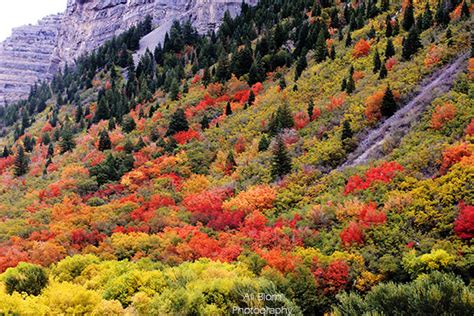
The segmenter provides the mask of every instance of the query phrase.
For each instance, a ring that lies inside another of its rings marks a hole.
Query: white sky
[[[3,41],[7,37],[11,35],[11,29],[14,27],[21,26],[27,24],[35,24],[38,20],[47,15],[65,11],[67,2],[67,0],[0,0],[0,41]]]

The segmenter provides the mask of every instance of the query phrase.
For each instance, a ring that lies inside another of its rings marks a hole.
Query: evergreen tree
[[[381,61],[380,55],[378,51],[378,49],[376,49],[373,59],[373,64],[374,64],[373,68],[373,72],[376,73],[380,70],[382,62]]]
[[[109,131],[113,131],[116,127],[116,122],[114,118],[113,117],[109,119],[108,125],[108,129]]]
[[[392,40],[389,38],[387,41],[385,52],[385,60],[386,60],[395,55],[395,49]]]
[[[438,3],[438,5],[435,18],[438,25],[446,25],[448,24],[450,20],[449,13],[447,9],[447,7],[446,0],[440,0]]]
[[[288,154],[286,147],[281,137],[277,137],[276,141],[276,145],[273,154],[271,170],[271,174],[274,180],[276,180],[290,173],[292,168],[291,159]]]
[[[390,88],[389,86],[388,86],[385,91],[381,106],[381,112],[382,116],[387,117],[391,117],[397,110],[397,106],[393,93]]]
[[[353,137],[353,133],[352,129],[348,120],[345,120],[343,123],[343,127],[341,136],[341,140],[343,141],[347,139],[349,139]]]
[[[61,132],[60,147],[62,155],[63,154],[74,149],[76,145],[74,138],[74,135],[71,128],[69,124],[65,124]]]
[[[16,177],[19,177],[25,175],[28,171],[29,166],[29,162],[28,158],[25,153],[25,151],[22,145],[19,145],[17,149],[17,153],[15,157],[14,164],[14,173]]]
[[[307,111],[308,115],[310,119],[311,120],[313,116],[314,112],[314,103],[313,99],[311,99],[308,104]]]
[[[386,18],[386,27],[385,36],[388,38],[392,36],[393,34],[392,19],[390,15],[388,14]]]
[[[231,75],[229,63],[227,55],[226,55],[224,51],[219,58],[216,69],[216,71],[215,75],[217,80],[221,82],[225,82],[229,80],[231,77]]]
[[[122,128],[123,132],[128,133],[132,132],[136,127],[136,123],[134,119],[129,115],[124,116],[124,117],[122,121]]]
[[[6,158],[10,156],[9,150],[8,150],[7,146],[4,146],[3,152],[2,155],[3,158]]]
[[[227,102],[225,110],[225,115],[228,116],[232,115],[233,114],[230,102]]]
[[[50,143],[48,147],[47,154],[47,158],[50,159],[53,157],[54,157],[54,144],[52,143]]]
[[[402,56],[405,60],[409,60],[413,54],[414,54],[422,47],[418,32],[418,31],[414,26],[410,31],[407,38],[405,40],[403,44],[402,55]]]
[[[177,133],[182,131],[186,131],[189,129],[189,125],[184,111],[181,107],[175,111],[171,118],[170,121],[166,136],[171,136]]]
[[[355,88],[355,83],[353,77],[354,76],[350,74],[348,77],[347,81],[346,90],[348,94],[350,94],[354,91],[356,87]]]
[[[329,56],[331,60],[335,60],[336,56],[335,45],[332,45],[331,48],[329,55]]]
[[[269,148],[270,142],[266,135],[264,134],[261,138],[258,147],[258,151],[261,152],[265,151]]]
[[[383,11],[387,11],[389,8],[389,0],[381,0],[381,10]]]
[[[108,133],[106,130],[102,130],[99,136],[98,150],[101,151],[109,150],[112,148],[112,144]]]
[[[294,120],[290,110],[286,101],[283,105],[279,106],[275,115],[273,116],[269,126],[270,135],[274,136],[278,134],[281,130],[294,127]]]
[[[279,86],[281,91],[283,91],[287,86],[286,81],[284,77],[285,76],[282,76],[279,81]]]
[[[315,58],[316,62],[321,62],[325,60],[328,55],[328,51],[325,37],[323,32],[321,31],[320,30],[316,44],[315,53]]]
[[[467,1],[465,0],[463,0],[461,10],[461,19],[465,20],[469,19],[470,15],[469,6],[468,8]]]
[[[254,104],[256,96],[255,95],[254,91],[252,90],[250,90],[249,97],[247,102],[249,106],[252,106]]]
[[[228,172],[232,172],[234,171],[237,164],[235,160],[234,154],[233,151],[230,151],[226,159],[226,169]]]
[[[387,77],[388,73],[387,69],[385,64],[383,64],[380,69],[379,75],[379,79],[385,79]]]
[[[347,88],[347,79],[345,78],[344,77],[341,83],[341,91],[345,91]]]
[[[414,0],[408,0],[408,3],[406,7],[405,8],[402,26],[405,31],[409,31],[415,24],[413,1]]]
[[[78,123],[82,120],[83,116],[83,110],[81,105],[79,105],[76,110],[75,117],[75,122]]]
[[[429,28],[433,25],[433,18],[429,2],[428,0],[426,3],[424,12],[422,16],[422,26],[423,30],[425,30]]]
[[[207,115],[204,115],[200,123],[201,125],[201,129],[203,130],[208,129],[210,125],[209,124],[209,119]]]
[[[99,99],[94,117],[94,123],[97,123],[101,121],[102,120],[107,120],[110,116],[110,111],[109,106],[104,96]]]
[[[170,99],[174,101],[178,100],[179,98],[179,86],[178,81],[175,77],[172,81],[170,88]]]
[[[347,47],[351,46],[352,42],[352,39],[350,29],[347,34],[345,42],[345,46]]]
[[[473,58],[474,56],[474,32],[471,32],[471,56],[469,57]]]
[[[301,57],[299,58],[296,66],[295,75],[295,81],[297,81],[301,75],[304,70],[306,69],[307,65],[306,53],[303,53]]]

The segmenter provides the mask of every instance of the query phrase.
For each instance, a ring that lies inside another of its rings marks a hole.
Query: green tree
[[[170,99],[174,101],[178,100],[179,96],[179,86],[178,81],[175,77],[172,81],[170,89]]]
[[[409,32],[408,36],[403,43],[402,56],[405,60],[409,60],[413,54],[415,54],[422,46],[419,36],[418,29],[417,31],[416,27],[412,27]]]
[[[98,150],[101,151],[110,150],[112,147],[112,145],[109,134],[108,133],[106,130],[102,130],[99,135],[99,137]]]
[[[316,44],[315,51],[315,58],[316,62],[321,62],[325,60],[328,55],[328,51],[325,37],[324,32],[320,31],[318,37]]]
[[[209,128],[210,124],[208,116],[205,114],[202,119],[200,123],[201,125],[201,129],[204,130]]]
[[[170,120],[169,126],[167,131],[166,136],[170,136],[182,131],[186,131],[189,129],[189,125],[184,111],[181,107],[175,111]]]
[[[391,117],[397,110],[397,104],[394,97],[393,93],[390,88],[389,86],[388,86],[385,91],[381,106],[381,112],[382,116],[387,117]]]
[[[345,120],[343,123],[342,133],[341,136],[341,140],[343,141],[347,139],[351,139],[353,137],[353,133],[352,129],[348,120]]]
[[[122,121],[122,128],[123,132],[128,133],[132,132],[136,127],[136,123],[134,119],[129,115],[124,116],[124,117]]]
[[[24,175],[28,172],[29,164],[29,160],[25,153],[24,147],[20,144],[17,148],[17,153],[15,157],[14,164],[14,172],[15,176],[19,177]]]
[[[276,180],[290,173],[292,168],[291,159],[288,154],[286,147],[281,137],[277,137],[276,142],[275,148],[273,154],[271,170],[271,174],[274,180]]]
[[[388,71],[386,67],[385,62],[380,69],[379,75],[379,79],[385,79],[387,77],[388,73]]]
[[[413,0],[409,0],[407,5],[405,8],[403,19],[402,26],[404,30],[408,31],[414,26],[415,22],[414,13]]]
[[[377,50],[375,52],[373,59],[373,64],[374,64],[373,68],[373,72],[376,73],[380,70],[382,62],[381,61],[380,55],[377,48]]]
[[[391,39],[389,38],[387,41],[385,52],[385,60],[386,60],[395,55],[395,48]]]
[[[10,156],[10,153],[7,146],[4,146],[3,152],[2,155],[3,158],[6,158]]]
[[[468,8],[467,1],[465,0],[462,1],[461,14],[461,19],[465,20],[469,19],[470,15],[469,6]]]
[[[269,126],[270,135],[274,136],[278,134],[281,130],[294,127],[294,120],[288,105],[286,102],[282,105],[280,105],[276,112],[273,116]]]
[[[266,151],[269,148],[270,142],[267,136],[264,134],[261,138],[259,142],[258,149],[259,153],[260,152]]]
[[[94,123],[98,123],[99,122],[102,120],[107,120],[110,116],[110,109],[105,97],[101,97],[98,102],[96,110],[94,117]]]
[[[307,65],[306,53],[304,52],[300,58],[298,60],[295,71],[295,81],[297,81],[301,75],[302,73],[306,68],[308,64]]]
[[[314,112],[314,103],[313,99],[311,99],[308,104],[307,111],[308,115],[310,119],[311,120],[313,116]]]
[[[230,102],[227,102],[225,110],[225,115],[228,116],[232,115],[233,114]]]
[[[422,16],[422,24],[423,30],[425,30],[429,28],[433,25],[433,18],[432,13],[429,2],[428,0],[426,3],[424,12]]]
[[[386,26],[385,35],[387,38],[390,38],[393,34],[392,19],[389,13],[386,17],[386,21],[385,22]]]
[[[22,262],[16,267],[7,269],[3,276],[4,281],[6,290],[8,294],[12,294],[13,292],[24,293],[35,296],[40,295],[43,289],[47,286],[48,282],[48,278],[45,269],[37,265]]]
[[[67,122],[63,127],[63,128],[61,132],[60,147],[62,155],[63,154],[67,152],[71,151],[75,148],[76,144],[74,139],[74,135],[70,126]]]

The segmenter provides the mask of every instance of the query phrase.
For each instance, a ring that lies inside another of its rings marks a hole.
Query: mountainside
[[[62,14],[48,17],[40,21],[35,25],[24,26],[13,30],[13,35],[2,43],[0,47],[0,106],[4,105],[6,101],[10,103],[26,97],[30,90],[30,86],[38,81],[49,79],[55,74],[57,69],[64,67],[65,63],[73,64],[75,59],[85,53],[92,51],[114,36],[118,35],[144,19],[148,15],[152,16],[152,26],[159,26],[161,32],[166,33],[174,20],[186,21],[191,20],[199,32],[205,33],[211,30],[216,30],[226,11],[235,16],[239,12],[242,1],[238,0],[181,0],[177,1],[163,0],[92,0],[88,1],[78,0],[68,0],[66,12]],[[257,0],[245,1],[251,4],[256,4]],[[153,48],[158,43],[153,40]]]
[[[60,67],[50,81],[35,85],[27,98],[0,109],[0,314],[37,315],[389,315],[473,315],[474,311],[474,61],[473,4],[460,0],[339,2],[304,0],[261,0],[253,6],[243,3],[237,15],[224,14],[218,31],[203,34],[189,21],[173,21],[165,34],[146,17],[77,59],[73,66]],[[111,14],[127,5],[119,1],[77,2],[70,13],[94,9]],[[88,49],[100,44],[91,42],[74,50]],[[81,21],[71,18],[68,23],[78,28]]]

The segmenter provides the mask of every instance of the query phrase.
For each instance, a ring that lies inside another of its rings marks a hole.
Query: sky
[[[3,0],[0,3],[0,41],[2,41],[6,38],[11,35],[11,29],[20,26],[27,24],[35,24],[38,20],[47,15],[65,11],[67,3],[67,0],[15,0],[11,1]]]

